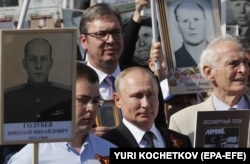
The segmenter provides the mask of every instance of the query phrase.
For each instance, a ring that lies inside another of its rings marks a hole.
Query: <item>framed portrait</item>
[[[58,28],[60,29],[32,29],[10,30],[0,30],[1,44],[1,55],[0,59],[1,63],[0,72],[1,76],[1,85],[0,89],[1,93],[1,113],[0,122],[1,130],[0,143],[6,144],[19,143],[44,142],[72,139],[74,132],[74,122],[75,108],[75,104],[73,100],[75,100],[75,89],[76,59],[76,29]]]
[[[119,114],[121,111],[117,107],[113,100],[107,100],[102,106],[98,108],[98,110],[96,120],[96,125],[99,126],[115,127],[120,123],[120,119]]]
[[[245,148],[249,147],[249,131],[250,115],[250,111],[244,109],[242,110],[220,111],[201,111],[197,112],[196,123],[195,138],[194,147],[197,148]]]
[[[163,50],[166,54],[167,70],[169,73],[169,86],[171,94],[182,94],[212,91],[212,85],[203,77],[202,77],[197,67],[201,53],[209,42],[217,36],[221,35],[221,29],[218,5],[219,1],[207,0],[166,0],[162,1],[158,0],[156,5],[157,9],[157,17],[159,25],[160,34]]]
[[[133,39],[135,34],[133,30],[132,32],[130,28],[129,28],[125,30],[124,39],[125,48],[123,53],[126,54],[131,54],[132,62],[136,65],[144,67],[148,67],[148,60],[150,55],[151,45],[153,37],[153,33],[152,32],[153,28],[152,25],[151,8],[144,8],[141,14],[142,14],[138,35],[136,32],[137,38],[135,45],[131,45],[131,39]],[[126,28],[126,26],[132,18],[134,11],[129,11],[131,12],[127,12],[121,13],[123,27]],[[159,36],[159,30],[157,30],[157,36]],[[134,48],[129,48],[132,46]]]

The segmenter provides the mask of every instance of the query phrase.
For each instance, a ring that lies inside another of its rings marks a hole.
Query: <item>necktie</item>
[[[153,138],[154,134],[150,131],[148,131],[144,134],[143,138],[146,142],[147,140],[147,146],[146,144],[145,148],[154,148]]]
[[[115,78],[113,76],[109,75],[106,77],[106,82],[108,83],[109,87],[109,94],[112,98],[113,96],[113,94],[115,90],[114,84]]]

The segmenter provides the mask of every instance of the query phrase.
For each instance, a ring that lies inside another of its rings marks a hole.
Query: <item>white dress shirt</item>
[[[212,99],[214,106],[214,107],[216,111],[227,110],[231,108],[233,108],[243,110],[247,110],[249,109],[249,105],[248,102],[244,96],[242,96],[240,100],[232,107],[231,107],[227,104],[226,104],[217,98],[213,92],[212,94]]]
[[[87,65],[94,69],[98,75],[99,79],[99,89],[102,99],[107,100],[113,100],[113,94],[109,92],[109,85],[105,80],[105,79],[107,75],[107,74],[99,70],[94,67],[88,62],[87,61]],[[111,75],[116,78],[117,76],[121,71],[119,64],[116,69]]]
[[[122,120],[124,124],[130,131],[134,137],[140,147],[143,148],[147,145],[146,144],[145,140],[143,140],[143,137],[146,131],[144,131],[138,128],[129,122],[124,118],[122,119],[124,120]],[[165,142],[164,142],[163,138],[160,133],[158,129],[156,128],[154,124],[153,125],[149,131],[150,131],[154,134],[154,138],[153,140],[155,148],[165,148],[166,146]]]

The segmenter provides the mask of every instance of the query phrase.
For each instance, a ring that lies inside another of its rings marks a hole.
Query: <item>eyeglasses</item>
[[[108,40],[108,39],[111,34],[113,38],[118,39],[122,38],[123,34],[121,30],[115,29],[117,30],[107,31],[101,31],[93,33],[85,33],[85,35],[90,35],[88,36],[94,37],[99,40],[105,41]]]
[[[94,99],[82,98],[76,98],[78,106],[84,107],[85,106],[90,105],[88,104],[93,104],[95,106],[102,106],[105,102],[105,101],[99,98]]]

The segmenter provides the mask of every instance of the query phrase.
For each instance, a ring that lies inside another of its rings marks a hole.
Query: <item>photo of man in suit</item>
[[[177,23],[177,27],[182,37],[183,43],[181,47],[174,52],[175,56],[176,67],[190,67],[197,66],[201,52],[205,48],[207,44],[206,33],[208,22],[206,16],[204,7],[200,4],[192,1],[182,1],[175,7],[174,12],[175,18]]]
[[[230,16],[232,16],[231,18],[227,18],[231,20],[233,17],[234,25],[236,25],[238,31],[238,35],[241,36],[245,36],[249,37],[250,35],[250,28],[249,30],[250,22],[250,1],[248,0],[231,0],[226,2],[231,4],[229,5],[231,10],[227,10],[230,11],[231,11]],[[229,16],[229,13],[226,14]]]

